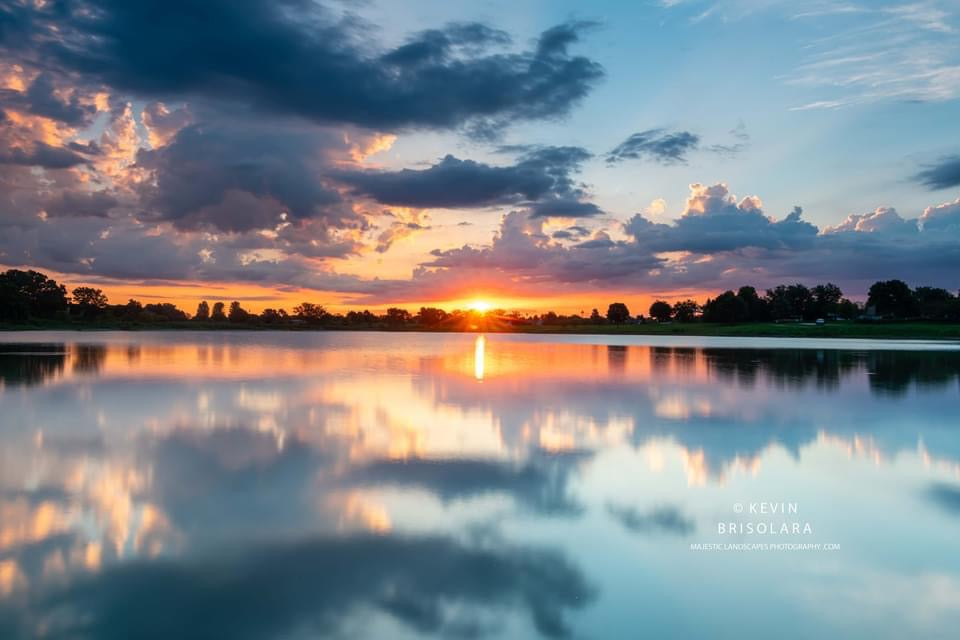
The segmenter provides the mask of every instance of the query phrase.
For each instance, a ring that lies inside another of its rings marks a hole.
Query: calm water
[[[950,345],[791,341],[338,333],[170,333],[0,334],[0,357],[0,638],[300,640],[305,638],[540,637],[617,638],[955,638],[960,619],[960,351]]]

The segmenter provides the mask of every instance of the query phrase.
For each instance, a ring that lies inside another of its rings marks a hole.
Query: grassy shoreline
[[[0,332],[39,331],[135,331],[168,330],[220,331],[229,330],[254,331],[412,331],[445,333],[468,332],[535,334],[565,334],[683,336],[816,338],[852,338],[914,340],[960,340],[960,324],[911,322],[895,323],[865,323],[849,322],[829,323],[825,325],[774,323],[717,324],[699,323],[600,325],[523,325],[506,328],[502,326],[485,326],[483,322],[469,329],[435,328],[412,325],[397,327],[375,325],[343,327],[279,326],[264,324],[243,324],[201,323],[187,321],[147,324],[115,323],[82,324],[62,323],[46,323],[31,325],[0,325]]]

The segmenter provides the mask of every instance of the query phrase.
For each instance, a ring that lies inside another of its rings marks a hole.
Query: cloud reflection
[[[35,596],[35,605],[18,613],[0,610],[0,629],[17,629],[9,638],[27,638],[42,627],[50,640],[74,638],[161,640],[206,640],[217,637],[239,640],[267,640],[283,637],[336,636],[347,624],[357,625],[364,610],[383,614],[421,633],[470,637],[500,635],[503,613],[525,612],[540,635],[557,638],[571,634],[564,615],[591,602],[594,593],[581,572],[560,553],[542,549],[495,546],[474,547],[443,537],[357,536],[309,539],[234,550],[211,557],[132,563],[87,576]]]

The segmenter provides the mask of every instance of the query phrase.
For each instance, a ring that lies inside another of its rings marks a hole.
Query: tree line
[[[529,324],[568,326],[652,322],[680,322],[739,323],[750,322],[879,319],[897,320],[960,321],[960,298],[942,288],[922,287],[912,289],[901,280],[880,281],[870,287],[866,303],[862,305],[845,298],[839,287],[829,282],[809,288],[801,284],[779,285],[760,294],[754,287],[745,286],[736,291],[729,290],[700,304],[691,299],[672,303],[657,299],[649,308],[649,315],[633,316],[625,302],[611,302],[604,315],[596,308],[589,314],[560,315],[552,311],[533,316],[497,309],[484,314],[466,310],[447,311],[434,307],[422,307],[415,314],[401,308],[390,308],[380,315],[367,310],[333,314],[320,304],[303,302],[289,312],[281,308],[267,308],[258,314],[244,309],[239,301],[200,302],[192,316],[171,303],[143,303],[133,299],[121,304],[111,304],[101,289],[79,285],[68,294],[66,287],[40,272],[15,270],[0,273],[0,322],[15,324],[51,322],[109,325],[191,323],[195,326],[226,327],[232,325],[247,325],[273,327],[372,328],[424,327],[455,330],[470,326],[481,316],[493,318],[503,326]]]

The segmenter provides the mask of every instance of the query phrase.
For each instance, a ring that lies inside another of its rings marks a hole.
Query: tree
[[[62,316],[66,313],[68,306],[66,287],[36,271],[24,271],[12,269],[0,274],[0,319],[19,323],[30,319],[54,319]]]
[[[700,305],[693,300],[687,300],[683,301],[679,301],[673,305],[673,315],[676,320],[681,323],[692,322],[700,311]]]
[[[247,321],[251,315],[247,311],[243,309],[239,301],[233,301],[230,305],[228,315],[227,317],[230,322],[238,323]]]
[[[837,315],[838,311],[838,306],[842,298],[843,294],[840,288],[836,285],[831,283],[816,285],[811,291],[813,302],[811,310],[814,317],[821,318],[831,315]]]
[[[288,315],[285,310],[281,309],[266,308],[260,315],[260,320],[266,324],[280,324],[286,321],[288,317]]]
[[[790,285],[780,285],[773,289],[767,290],[767,301],[772,317],[777,320],[796,319],[802,319],[811,316],[814,312],[812,308],[813,296],[809,289],[801,283]]]
[[[76,306],[82,317],[89,318],[98,315],[108,307],[108,299],[103,293],[101,289],[83,286],[75,288],[72,293],[73,304]]]
[[[862,311],[862,310],[859,304],[843,297],[837,305],[837,314],[839,318],[846,319],[853,319],[859,317]]]
[[[183,311],[179,309],[172,303],[157,303],[155,304],[148,304],[143,307],[143,312],[149,319],[157,319],[169,321],[176,321],[187,320],[187,314]]]
[[[936,320],[943,320],[950,319],[956,306],[957,300],[950,292],[944,289],[924,286],[914,289],[914,297],[915,297],[919,314],[922,318]]]
[[[606,315],[606,319],[611,323],[616,324],[623,324],[627,322],[631,319],[631,315],[626,304],[619,302],[614,302],[609,305]]]
[[[877,314],[884,316],[891,316],[897,318],[907,318],[916,316],[918,312],[918,305],[913,293],[905,282],[898,280],[889,280],[875,282],[869,289],[867,305],[874,308]]]
[[[652,304],[649,310],[649,315],[659,322],[667,322],[671,319],[673,310],[670,304],[666,301],[658,300]]]
[[[443,322],[447,319],[448,315],[444,310],[438,308],[428,307],[421,307],[415,318],[417,323],[424,326],[434,326]]]
[[[208,321],[210,318],[210,310],[209,305],[207,301],[201,301],[198,305],[197,310],[195,314],[193,319],[199,321]]]
[[[604,322],[604,318],[599,314],[598,309],[594,308],[589,318],[591,324],[601,324]]]
[[[223,322],[227,320],[227,317],[224,311],[225,307],[224,303],[219,301],[214,304],[210,319],[215,322]]]
[[[404,309],[398,308],[389,308],[384,317],[385,321],[390,325],[394,326],[398,326],[406,324],[410,322],[412,318],[411,314]]]
[[[770,320],[770,311],[768,303],[764,298],[760,297],[755,288],[751,286],[741,286],[736,295],[743,305],[744,315],[740,320],[745,320],[753,322],[763,322]]]
[[[749,299],[749,295],[743,297],[729,290],[712,299],[708,299],[703,306],[703,320],[712,323],[733,323],[745,321],[749,317],[748,304],[744,298]]]
[[[329,315],[323,306],[308,302],[303,302],[293,308],[294,315],[300,319],[310,324],[320,324]]]
[[[377,316],[368,310],[361,311],[363,312],[353,311],[349,311],[346,316],[346,320],[349,325],[369,325],[375,323],[377,320]]]
[[[143,304],[134,299],[129,299],[125,305],[122,305],[120,314],[124,318],[130,320],[137,320],[141,319],[144,309]]]

